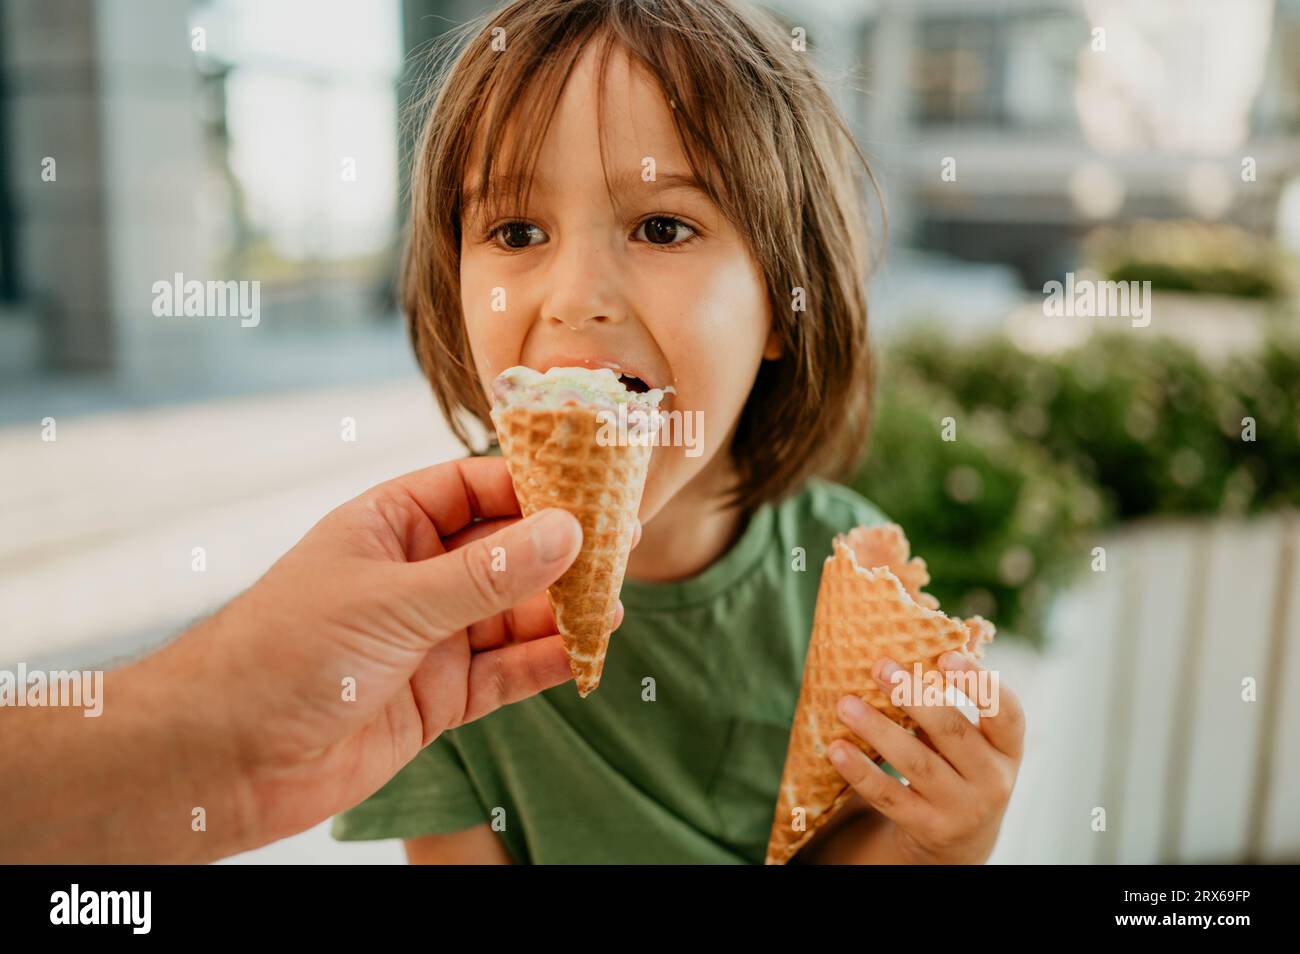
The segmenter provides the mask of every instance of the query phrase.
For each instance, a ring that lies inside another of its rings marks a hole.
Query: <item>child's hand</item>
[[[843,739],[832,744],[829,753],[836,768],[864,801],[889,821],[892,846],[887,860],[899,863],[983,863],[991,853],[1021,763],[1025,718],[1017,696],[998,681],[995,699],[976,699],[981,706],[996,707],[996,715],[982,715],[977,727],[955,705],[900,705],[920,726],[915,736],[855,696],[841,698],[838,708],[841,721],[886,759],[910,784],[904,785],[872,762],[856,747]],[[889,677],[900,672],[903,679],[913,679],[912,674],[884,658],[872,672],[887,695],[896,688]],[[940,658],[940,667],[947,671],[984,672],[980,666],[960,653],[950,652]],[[926,701],[914,684],[912,700]]]

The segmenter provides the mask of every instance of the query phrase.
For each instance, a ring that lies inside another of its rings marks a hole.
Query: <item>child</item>
[[[584,700],[569,683],[440,736],[384,788],[334,821],[338,839],[404,838],[411,861],[529,863],[636,862],[755,863],[764,857],[806,651],[821,567],[835,533],[884,519],[871,503],[814,475],[849,471],[866,447],[873,381],[863,280],[868,266],[862,187],[871,174],[803,53],[767,14],[720,0],[514,0],[472,37],[439,86],[417,146],[403,296],[418,359],[458,437],[470,445],[469,421],[489,427],[489,383],[512,365],[615,367],[640,387],[674,387],[662,409],[682,412],[704,424],[699,448],[661,447],[654,452],[640,511],[644,535],[630,557],[622,595],[625,618],[611,642],[599,690]],[[961,809],[949,807],[942,845],[877,813],[860,800],[801,854],[800,860],[984,860],[990,850],[1010,785],[970,781],[947,768],[964,788]],[[863,759],[850,767],[868,795],[892,780]]]

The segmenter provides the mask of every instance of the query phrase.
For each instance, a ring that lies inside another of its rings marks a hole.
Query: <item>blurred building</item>
[[[1073,266],[1080,237],[1093,226],[1145,217],[1223,219],[1266,234],[1274,230],[1282,190],[1300,181],[1300,6],[1295,0],[1142,0],[883,0],[863,4],[858,23],[861,75],[860,116],[863,144],[878,163],[896,241],[972,260],[1011,263],[1031,288]]]
[[[400,218],[397,97],[403,56],[400,0],[359,5],[336,0],[311,4],[241,0],[119,3],[76,0],[13,0],[0,8],[0,370],[5,374],[5,416],[25,416],[29,396],[44,408],[67,410],[70,403],[151,403],[286,386],[308,386],[410,370],[392,298]],[[227,319],[158,317],[155,283],[184,281],[257,283],[260,316],[255,325]],[[82,381],[98,381],[95,392],[76,390]],[[41,387],[58,374],[59,388]]]
[[[56,371],[98,372],[141,401],[294,385],[407,370],[393,294],[406,162],[417,117],[401,117],[400,105],[422,77],[419,53],[445,31],[492,8],[479,0],[382,0],[376,3],[221,0],[112,2],[9,0],[0,9],[0,370],[9,380],[41,381]],[[893,287],[952,285],[945,302],[983,300],[990,316],[1006,312],[1009,298],[1074,265],[1080,237],[1094,226],[1148,216],[1228,219],[1260,232],[1273,232],[1285,190],[1300,208],[1300,0],[767,0],[791,24],[800,25],[875,168],[889,209]],[[162,320],[152,315],[153,285],[179,274],[188,279],[260,282],[262,321],[254,330],[219,320]],[[916,310],[906,294],[878,313]],[[40,397],[60,402],[71,392],[63,386]]]
[[[197,76],[188,50],[186,7],[155,2],[142,6],[20,0],[0,7],[0,89],[3,93],[0,183],[4,213],[0,239],[0,284],[5,302],[0,322],[0,345],[6,373],[41,364],[88,368],[142,359],[185,345],[185,328],[150,326],[127,318],[141,306],[148,315],[150,283],[170,270],[204,273],[209,251],[190,196],[202,164],[202,141],[191,115]]]

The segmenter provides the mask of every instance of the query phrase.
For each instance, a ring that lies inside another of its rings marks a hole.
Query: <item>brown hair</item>
[[[464,177],[480,121],[485,138],[480,183],[494,183],[493,163],[513,116],[527,117],[505,172],[499,202],[524,207],[536,157],[568,76],[588,39],[603,39],[597,74],[602,75],[615,42],[656,79],[672,108],[674,124],[693,171],[723,215],[740,227],[763,274],[782,357],[762,363],[730,448],[739,478],[727,501],[747,511],[788,494],[812,474],[843,476],[854,468],[869,438],[874,381],[864,284],[869,265],[866,210],[860,184],[875,183],[870,168],[807,59],[773,15],[729,0],[515,0],[453,33],[469,35],[459,54],[444,60],[425,96],[415,105],[423,120],[413,169],[411,221],[402,274],[402,298],[417,359],[458,439],[472,448],[467,424],[476,419],[491,433],[489,406],[473,365],[460,302],[459,269]],[[793,310],[797,288],[803,289],[803,311]]]

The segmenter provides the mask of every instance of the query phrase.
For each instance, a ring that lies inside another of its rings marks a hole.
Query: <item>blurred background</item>
[[[794,0],[767,4],[806,38],[881,185],[890,227],[871,286],[873,334],[881,354],[879,413],[869,461],[852,483],[907,529],[946,609],[988,615],[1000,628],[989,662],[1026,700],[1028,752],[994,862],[1300,861],[1300,698],[1283,690],[1300,682],[1300,529],[1300,0]],[[415,367],[394,298],[413,119],[402,110],[421,75],[420,50],[493,4],[431,0],[6,1],[0,21],[0,667],[61,668],[112,664],[160,644],[249,584],[328,509],[377,481],[460,454]],[[155,318],[154,283],[183,279],[260,281],[260,321]],[[1044,283],[1075,278],[1152,282],[1151,322],[1047,316]],[[323,826],[234,861],[401,861],[399,843],[333,843]],[[958,439],[943,440],[941,421],[952,417]]]

